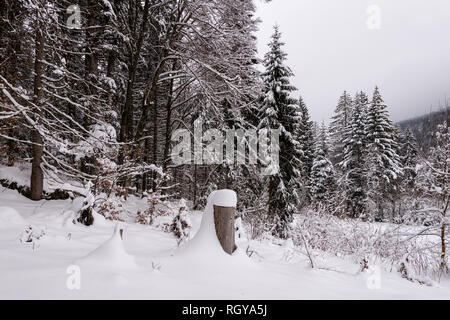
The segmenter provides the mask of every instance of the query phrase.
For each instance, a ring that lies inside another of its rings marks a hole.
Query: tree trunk
[[[163,171],[166,172],[168,164],[170,160],[169,157],[169,153],[172,131],[172,104],[173,87],[174,83],[173,78],[170,82],[168,100],[166,106],[166,117],[165,136],[165,140],[163,160]]]
[[[42,138],[37,130],[33,130],[32,137],[33,144],[32,151],[33,160],[32,162],[31,185],[31,200],[37,201],[42,199],[43,189],[43,171],[41,167],[43,152]]]
[[[33,158],[32,162],[31,185],[31,199],[36,201],[42,199],[43,187],[43,172],[41,166],[43,154],[43,140],[38,130],[34,129],[32,133],[32,154]],[[44,70],[44,65],[42,61],[44,60],[45,33],[43,23],[40,21],[36,27],[35,42],[35,67],[34,90],[34,101],[37,106],[40,106],[43,98],[42,81]],[[42,110],[35,110],[36,114],[39,115]],[[37,117],[35,120],[38,125],[39,119]]]
[[[157,166],[158,154],[158,98],[159,97],[155,96],[153,107],[153,117],[152,122],[153,128],[153,135],[152,154],[152,163]],[[156,192],[156,180],[157,176],[156,172],[152,172],[152,190]]]
[[[196,210],[198,205],[197,200],[197,169],[198,165],[196,164],[194,164],[194,176],[193,193],[193,209]]]
[[[273,178],[271,178],[273,177],[269,178],[268,197],[268,210],[269,216],[271,216],[273,217],[274,210],[273,203],[273,195],[275,191],[275,188]]]
[[[142,180],[142,184],[143,192],[147,191],[148,189],[148,175],[149,175],[146,171],[143,175]],[[145,140],[145,151],[144,162],[147,163],[149,159],[147,150],[149,150],[150,146],[150,140],[151,139],[147,138]]]
[[[127,85],[126,98],[121,120],[120,127],[120,135],[119,133],[120,142],[128,142],[133,136],[133,92],[136,78],[136,74],[139,61],[141,57],[141,51],[148,23],[149,5],[150,5],[149,0],[145,1],[142,23],[136,45],[133,52],[133,50],[129,52],[130,58],[129,56],[130,62],[128,67],[129,71]],[[133,29],[136,27],[136,23],[132,23]],[[119,163],[123,162],[119,160]]]
[[[97,90],[94,85],[98,80],[98,55],[96,51],[96,47],[98,46],[96,38],[97,36],[98,28],[96,1],[89,0],[86,5],[88,14],[88,28],[86,31],[86,40],[87,45],[85,57],[85,78],[87,79],[86,94],[87,96],[94,97],[97,95]],[[84,126],[87,131],[92,123],[92,110],[90,114],[86,114],[84,118]],[[95,109],[95,106],[90,106],[90,110]]]

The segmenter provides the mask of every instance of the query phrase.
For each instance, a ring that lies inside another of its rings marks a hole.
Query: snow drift
[[[14,208],[10,207],[1,206],[0,209],[0,228],[19,227],[21,227],[25,225],[25,221],[19,213]]]
[[[118,223],[115,227],[112,237],[104,243],[84,257],[78,260],[76,264],[85,265],[101,265],[102,267],[115,268],[137,268],[134,256],[128,254],[125,249],[122,239],[120,235],[120,228]]]

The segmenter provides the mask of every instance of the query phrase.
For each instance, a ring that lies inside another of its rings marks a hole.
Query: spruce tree
[[[398,148],[397,142],[395,138],[395,129],[389,118],[387,108],[377,87],[374,92],[373,98],[370,106],[368,110],[366,130],[368,156],[366,164],[368,168],[368,183],[369,199],[375,213],[375,220],[384,220],[387,209],[386,207],[389,200],[392,204],[395,200],[395,196],[398,195],[399,179],[402,172],[402,167],[399,156],[397,152]]]
[[[335,163],[342,161],[342,156],[344,147],[345,131],[350,122],[351,118],[351,113],[353,101],[352,100],[351,95],[344,91],[343,95],[339,99],[339,101],[334,113],[330,127],[330,138],[332,146],[332,158]]]
[[[320,128],[315,146],[315,155],[312,168],[309,189],[312,200],[317,204],[321,203],[328,204],[333,190],[334,174],[333,166],[329,158],[329,152],[330,148],[328,138],[327,128],[323,122]]]
[[[265,128],[280,129],[279,146],[279,169],[278,173],[268,177],[269,209],[269,214],[272,216],[275,223],[274,234],[282,238],[287,238],[289,235],[289,224],[293,221],[293,217],[298,201],[298,197],[296,193],[300,174],[299,170],[300,162],[298,148],[298,143],[295,139],[299,118],[298,101],[290,96],[292,92],[297,89],[290,84],[289,77],[294,76],[289,67],[284,64],[287,55],[282,50],[283,43],[280,41],[281,35],[276,25],[272,40],[269,45],[270,50],[265,56],[264,60],[265,72],[263,73],[264,87],[265,89],[263,103],[260,113],[259,129]]]
[[[414,187],[415,181],[417,174],[416,169],[418,154],[418,148],[416,140],[409,127],[401,136],[400,147],[400,153],[401,161],[403,168],[403,180],[406,187],[410,189]]]
[[[310,202],[311,199],[308,186],[309,186],[314,158],[314,124],[310,118],[309,111],[302,97],[300,97],[299,102],[300,119],[297,130],[297,139],[299,143],[299,148],[301,164],[301,177],[302,195],[306,202]]]
[[[349,125],[345,132],[343,159],[339,165],[342,169],[343,175],[341,180],[344,190],[347,214],[351,217],[364,217],[366,214],[366,185],[365,168],[364,164],[365,158],[366,139],[365,134],[365,110],[367,102],[366,95],[362,92],[355,95],[355,100],[354,107]]]

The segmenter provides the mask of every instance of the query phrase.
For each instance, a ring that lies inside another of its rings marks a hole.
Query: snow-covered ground
[[[292,255],[291,246],[276,244],[271,241],[256,241],[238,240],[239,250],[232,257],[223,253],[211,254],[216,246],[207,244],[208,236],[199,237],[192,243],[179,248],[173,235],[151,227],[130,223],[124,223],[124,239],[114,232],[116,224],[110,221],[91,227],[70,224],[70,214],[65,214],[71,207],[71,200],[32,202],[12,190],[0,188],[0,299],[7,299],[450,299],[450,283],[447,279],[434,286],[419,285],[401,278],[398,273],[359,273],[360,266],[341,259],[331,257],[317,263],[319,268],[311,269],[307,258],[297,254]],[[30,224],[35,231],[44,231],[45,235],[34,245],[20,241],[25,229]],[[195,233],[202,221],[202,212],[194,212],[191,216]],[[143,201],[133,199],[128,205],[135,210],[146,205]],[[249,246],[254,253],[249,259],[245,252]],[[73,289],[77,282],[79,278],[80,289]],[[198,244],[199,239],[203,239],[202,245]]]

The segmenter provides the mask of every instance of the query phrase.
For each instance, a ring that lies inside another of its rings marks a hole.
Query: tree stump
[[[218,206],[214,205],[214,219],[216,234],[222,247],[224,251],[231,255],[236,248],[235,241],[235,207],[226,207]]]

